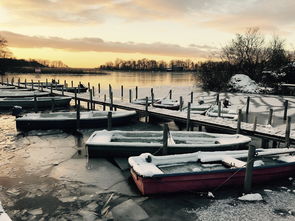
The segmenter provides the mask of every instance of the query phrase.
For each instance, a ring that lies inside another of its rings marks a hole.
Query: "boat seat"
[[[222,160],[222,164],[223,163],[230,167],[239,168],[244,167],[246,166],[246,162],[239,160],[235,158],[229,156],[225,156]]]

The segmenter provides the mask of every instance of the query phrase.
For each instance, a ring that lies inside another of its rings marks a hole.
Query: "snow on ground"
[[[254,194],[247,194],[240,197],[238,199],[242,201],[262,201],[263,199],[261,195],[262,194],[256,193],[252,193]]]

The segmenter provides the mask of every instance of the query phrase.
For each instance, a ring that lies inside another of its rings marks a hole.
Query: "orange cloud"
[[[50,48],[61,49],[71,51],[89,51],[102,52],[125,53],[137,53],[154,55],[167,56],[183,57],[202,58],[207,58],[213,54],[218,50],[217,48],[201,45],[191,45],[187,47],[184,47],[174,44],[161,43],[159,42],[147,44],[148,43],[122,42],[107,42],[100,38],[86,38],[66,39],[58,37],[49,37],[49,38],[38,36],[28,36],[5,31],[1,31],[0,35],[7,39],[10,47],[21,48]]]

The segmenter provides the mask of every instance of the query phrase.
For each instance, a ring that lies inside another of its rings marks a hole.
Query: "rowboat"
[[[146,105],[146,98],[139,98],[132,101],[133,104]],[[152,101],[152,98],[150,97],[148,97],[148,105],[152,104],[151,103],[156,101],[159,99],[154,99],[154,101]]]
[[[15,87],[14,86],[4,85],[0,85],[0,89],[15,89]]]
[[[77,123],[77,112],[52,112],[50,113],[28,113],[23,116],[16,119],[16,128],[19,130],[24,130],[24,131],[28,130],[49,129],[76,129]],[[108,122],[108,111],[88,111],[86,112],[80,112],[80,116],[79,125],[80,128],[97,128],[106,127]],[[113,111],[112,114],[112,125],[116,126],[117,125],[124,125],[130,123],[132,119],[136,116],[136,111]]]
[[[63,91],[68,92],[75,93],[75,91],[78,93],[82,93],[87,92],[88,88],[86,87],[79,87],[81,88],[75,87],[64,87],[63,89],[60,87],[56,88],[56,90],[60,91],[65,90]]]
[[[11,108],[14,106],[20,106],[24,108],[33,108],[36,104],[38,108],[51,107],[52,105],[55,107],[61,107],[68,106],[71,100],[71,98],[70,97],[66,97],[60,96],[53,97],[47,96],[49,97],[36,97],[36,102],[34,98],[35,97],[10,97],[0,98],[0,108]]]
[[[220,108],[220,117],[222,118],[226,118],[234,120],[237,120],[238,118],[238,110],[241,108],[238,106],[230,106],[226,107],[222,106]],[[212,117],[218,117],[219,115],[219,109],[218,105],[215,105],[213,106],[207,110],[206,115]]]
[[[184,154],[164,156],[154,156],[148,152],[135,157],[130,157],[128,160],[131,167],[131,175],[138,188],[143,195],[185,191],[200,191],[213,190],[217,188],[228,186],[236,186],[241,187],[244,182],[247,151],[224,151],[220,152],[199,152],[188,154]],[[263,183],[295,175],[295,156],[290,154],[295,152],[295,148],[285,149],[263,149],[257,150],[252,176],[252,180],[254,184]]]
[[[163,145],[163,131],[122,131],[118,130],[110,131],[103,130],[101,131],[95,131],[89,138],[86,143],[89,157],[116,156],[127,156],[138,155],[145,152],[161,154]],[[169,135],[167,152],[168,154],[185,153],[189,153],[197,151],[205,151],[228,150],[245,148],[247,144],[251,141],[251,138],[238,134],[233,135],[223,134],[212,134],[204,132],[190,131],[170,131]]]
[[[204,115],[207,111],[208,110],[209,110],[212,105],[213,104],[207,104],[203,103],[203,104],[196,103],[192,103],[190,107],[190,113],[193,114],[197,114]],[[187,111],[188,107],[189,106],[187,106],[183,108],[182,111]]]
[[[179,110],[180,104],[177,100],[165,98],[164,99],[160,99],[153,103],[153,107],[159,108],[163,108],[173,110]]]
[[[7,91],[1,91],[0,96],[0,98],[9,97],[31,97],[38,96],[36,97],[43,96],[49,96],[49,93],[47,92],[31,91],[16,91],[11,90]]]

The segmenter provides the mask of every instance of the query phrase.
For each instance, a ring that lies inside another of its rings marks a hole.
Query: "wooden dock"
[[[122,98],[113,98],[109,96],[106,100],[107,95],[98,94],[94,95],[94,94],[90,88],[90,94],[89,92],[77,94],[64,91],[59,91],[52,88],[43,88],[39,87],[39,90],[44,91],[50,92],[55,95],[61,95],[68,96],[77,101],[79,100],[88,103],[88,107],[93,107],[92,104],[96,104],[110,107],[110,109],[114,108],[115,109],[134,110],[141,114],[145,116],[155,117],[163,119],[174,120],[188,124],[193,127],[203,127],[201,126],[209,127],[223,131],[227,131],[235,133],[239,129],[239,133],[263,139],[264,140],[270,140],[276,142],[281,142],[285,143],[285,146],[289,146],[289,144],[295,144],[295,137],[290,134],[290,122],[286,121],[286,127],[283,129],[278,129],[258,124],[254,126],[254,123],[239,122],[231,120],[220,118],[214,118],[206,116],[200,115],[191,115],[189,119],[186,112],[178,111],[174,111],[165,109],[157,108],[151,106],[147,107],[140,105],[134,104],[127,101]],[[11,82],[15,86],[23,87],[25,85]],[[34,85],[34,89],[37,89],[38,87]],[[7,82],[2,84],[8,84]]]

